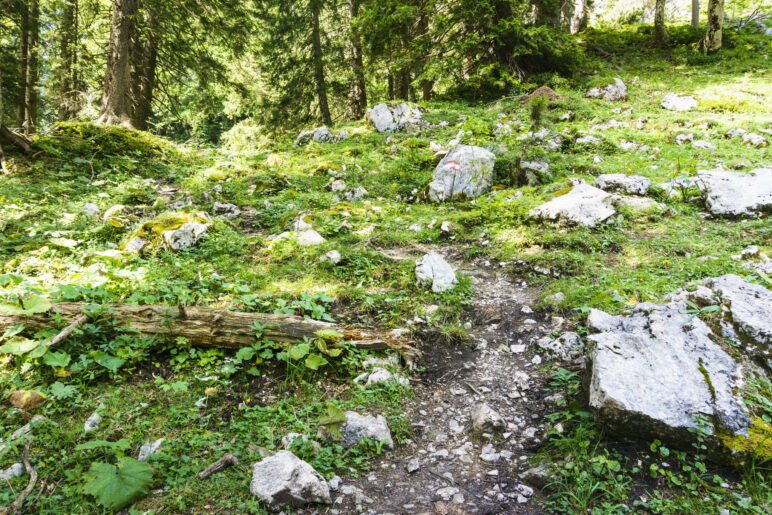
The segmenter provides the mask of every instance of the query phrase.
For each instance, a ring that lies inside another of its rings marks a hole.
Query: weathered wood
[[[417,350],[410,346],[409,340],[403,336],[397,336],[385,331],[374,331],[353,327],[342,327],[332,323],[306,319],[300,316],[290,315],[239,312],[224,309],[194,306],[176,307],[156,305],[141,305],[112,304],[104,306],[112,317],[124,326],[145,335],[173,338],[183,337],[194,346],[211,347],[238,348],[256,343],[254,324],[258,323],[264,326],[263,336],[268,340],[280,343],[291,343],[306,338],[317,338],[316,333],[321,330],[334,330],[343,334],[345,340],[363,349],[374,350],[395,349],[407,359],[418,354]],[[0,331],[24,322],[28,329],[35,331],[51,326],[51,313],[78,318],[84,313],[85,303],[57,303],[50,312],[29,316],[0,314]]]
[[[25,152],[31,148],[31,142],[26,138],[15,133],[9,129],[4,125],[0,125],[0,144],[14,145],[18,147]]]
[[[239,461],[237,457],[231,453],[226,453],[226,454],[197,475],[199,479],[205,479],[213,474],[231,466],[235,466],[239,464]]]

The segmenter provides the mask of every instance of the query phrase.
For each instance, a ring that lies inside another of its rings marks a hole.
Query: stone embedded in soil
[[[22,463],[15,463],[4,470],[0,470],[0,481],[9,481],[15,478],[20,477],[25,473],[25,469]]]
[[[478,197],[490,191],[494,178],[495,155],[491,151],[481,147],[466,145],[457,145],[440,161],[435,170],[428,188],[428,196],[432,201],[437,202],[447,201],[459,196],[464,196],[472,198]]]
[[[625,100],[627,97],[627,87],[621,79],[615,78],[613,83],[611,83],[603,87],[594,87],[588,90],[586,94],[586,98],[603,98],[605,101],[610,102]]]
[[[148,440],[141,446],[138,456],[137,460],[141,462],[146,461],[151,456],[159,452],[163,443],[165,440],[165,438],[161,438],[154,441]]]
[[[674,93],[670,93],[665,95],[661,103],[661,107],[667,110],[676,111],[690,111],[696,108],[698,104],[697,100],[693,96],[683,95],[679,95]]]
[[[208,229],[208,225],[197,223],[186,223],[177,229],[163,232],[162,235],[164,241],[169,248],[173,250],[178,250],[188,248],[193,246],[201,239]]]
[[[473,409],[471,414],[473,431],[479,433],[490,431],[503,431],[506,427],[506,423],[502,416],[487,404],[483,403],[484,404],[477,404]]]
[[[633,176],[618,173],[612,174],[604,174],[597,177],[594,183],[595,187],[599,188],[607,192],[616,193],[622,193],[634,195],[646,195],[651,185],[651,181],[646,177],[631,175]]]
[[[564,361],[574,360],[580,357],[583,353],[584,345],[580,336],[574,332],[566,332],[556,339],[549,336],[545,336],[537,341],[537,345],[546,352]]]
[[[744,216],[759,214],[772,211],[772,168],[758,168],[745,173],[727,171],[720,167],[712,170],[702,170],[698,172],[697,185],[705,198],[706,205],[710,212],[715,215]]]
[[[362,438],[372,439],[378,442],[382,442],[385,447],[389,449],[393,449],[394,445],[386,419],[381,415],[376,416],[368,415],[361,415],[352,411],[347,411],[345,414],[346,421],[340,429],[344,439],[344,446],[348,448],[359,445]]]
[[[294,507],[301,507],[310,503],[331,503],[329,487],[323,477],[307,463],[295,456],[292,452],[283,450],[259,462],[254,465],[250,489],[251,494],[267,505],[271,510],[279,510],[288,505]]]
[[[453,288],[457,283],[456,275],[453,269],[441,255],[435,252],[430,252],[422,257],[416,264],[415,274],[419,284],[426,285],[431,285],[433,292],[442,292]]]
[[[88,417],[84,424],[84,431],[89,432],[96,431],[99,427],[102,421],[102,417],[96,410]]]
[[[556,221],[563,224],[591,227],[606,221],[615,216],[617,212],[612,203],[612,195],[600,189],[581,182],[573,187],[569,192],[530,210],[529,215],[535,218]]]
[[[597,310],[592,310],[588,319],[589,339],[593,344],[588,356],[590,376],[589,389],[589,404],[598,419],[615,430],[643,438],[652,437],[682,445],[692,442],[700,425],[698,418],[713,416],[721,428],[733,433],[747,436],[750,420],[743,404],[735,392],[743,385],[742,366],[711,340],[712,332],[701,319],[687,314],[685,301],[679,300],[666,305],[638,304],[630,316],[612,316]]]
[[[412,131],[418,129],[423,122],[421,110],[417,107],[413,107],[406,103],[402,103],[392,106],[382,103],[367,110],[367,119],[370,125],[378,132],[390,133],[400,131]]]

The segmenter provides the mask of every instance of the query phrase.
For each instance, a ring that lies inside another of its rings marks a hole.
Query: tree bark
[[[107,64],[99,119],[97,123],[106,124],[120,124],[131,128],[132,112],[131,86],[133,81],[131,75],[131,53],[132,39],[135,35],[135,25],[138,12],[138,0],[113,0],[113,7],[110,36],[108,47]]]
[[[183,337],[193,345],[205,347],[238,348],[255,343],[254,326],[256,322],[266,326],[263,334],[267,340],[279,343],[293,343],[306,338],[317,338],[316,333],[321,330],[334,330],[343,334],[345,340],[363,349],[374,350],[394,349],[407,356],[416,355],[417,351],[410,346],[408,338],[395,336],[388,332],[338,326],[332,323],[312,320],[297,316],[238,312],[206,307],[172,307],[156,305],[137,306],[133,305],[115,304],[106,306],[109,314],[123,326],[145,335],[173,338]],[[81,316],[87,303],[60,303],[54,305],[51,312],[29,316],[7,315],[0,313],[0,331],[23,322],[27,329],[34,331],[50,327],[53,313],[71,317]]]
[[[356,23],[359,14],[360,0],[348,0],[349,17],[351,24],[350,40],[351,50],[351,63],[353,75],[351,86],[349,105],[349,118],[352,120],[359,120],[364,116],[367,105],[366,89],[366,85],[363,61],[363,54],[360,30]]]
[[[570,30],[573,35],[586,29],[588,22],[589,8],[588,10],[587,0],[575,0],[574,12],[572,17]]]
[[[321,0],[312,0],[311,6],[312,24],[312,46],[314,71],[320,115],[324,124],[328,125],[332,125],[332,121],[328,101],[324,70],[323,56],[321,44],[320,21]]]
[[[655,37],[655,44],[661,47],[667,44],[669,37],[665,22],[665,0],[656,0],[655,7],[655,19],[654,23]]]
[[[18,147],[25,152],[31,148],[31,144],[29,140],[24,137],[12,132],[9,128],[4,125],[0,124],[0,144],[10,145],[14,145]]]
[[[708,17],[705,37],[700,41],[699,48],[703,53],[714,53],[719,51],[722,46],[722,35],[724,19],[724,0],[709,0],[708,9]]]
[[[39,73],[38,69],[40,16],[40,9],[39,0],[30,0],[29,19],[27,34],[27,61],[25,87],[25,114],[24,121],[22,125],[25,133],[30,134],[35,132],[37,123],[38,79]]]
[[[148,130],[148,121],[152,115],[152,104],[154,96],[155,78],[158,50],[158,42],[157,33],[159,24],[156,16],[152,11],[148,11],[141,41],[138,33],[132,53],[132,74],[134,78],[132,85],[132,96],[133,104],[131,125],[135,128],[141,130]]]
[[[698,31],[700,27],[699,18],[700,4],[700,0],[692,0],[692,10],[691,23],[694,30]]]
[[[19,50],[19,75],[21,83],[21,93],[20,91],[17,113],[17,125],[23,128],[26,120],[26,98],[28,66],[28,46],[29,40],[28,36],[29,30],[29,7],[26,1],[21,3],[20,27]]]
[[[77,79],[77,51],[76,47],[78,27],[77,14],[77,0],[65,0],[60,31],[60,45],[61,67],[59,74],[60,85],[58,119],[63,121],[74,119],[79,109],[76,89]]]

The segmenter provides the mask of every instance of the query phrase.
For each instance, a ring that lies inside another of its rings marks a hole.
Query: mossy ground
[[[441,101],[424,104],[426,120],[450,123],[413,134],[376,134],[360,122],[340,125],[352,134],[345,142],[295,147],[291,135],[259,148],[231,144],[227,154],[216,149],[179,146],[145,133],[70,123],[36,138],[33,157],[10,156],[11,174],[0,179],[0,296],[27,289],[42,292],[57,300],[226,306],[233,309],[290,313],[390,328],[403,326],[416,316],[428,317],[436,330],[464,337],[461,316],[473,293],[468,279],[446,294],[433,294],[415,284],[413,262],[386,257],[387,251],[418,245],[460,246],[468,260],[482,255],[505,264],[512,275],[543,286],[542,299],[559,291],[566,296],[557,306],[544,300],[540,307],[574,317],[590,306],[617,313],[640,301],[662,301],[669,292],[712,276],[733,272],[761,282],[730,257],[751,244],[772,252],[772,225],[767,217],[736,220],[706,217],[701,200],[670,197],[662,186],[652,196],[668,208],[662,213],[626,217],[621,223],[594,229],[564,228],[531,220],[527,210],[565,191],[570,176],[592,181],[600,173],[633,173],[649,177],[655,185],[720,164],[746,161],[751,168],[770,164],[770,147],[755,149],[722,135],[731,128],[772,129],[768,113],[772,84],[768,79],[770,38],[732,34],[732,48],[708,58],[694,53],[685,28],[681,44],[663,54],[648,49],[644,35],[588,31],[586,44],[603,48],[613,56],[598,74],[572,83],[555,77],[548,84],[565,98],[549,104],[540,124],[565,138],[562,147],[551,152],[523,135],[532,129],[528,107],[514,98],[479,104]],[[410,391],[391,388],[364,390],[351,384],[364,354],[353,352],[318,374],[286,362],[242,360],[223,350],[203,350],[144,339],[94,321],[58,349],[72,357],[68,365],[52,366],[4,355],[0,389],[34,388],[50,395],[39,411],[50,419],[37,428],[33,456],[39,473],[58,488],[38,500],[37,509],[52,512],[93,511],[93,501],[81,491],[82,476],[92,461],[109,458],[104,450],[74,451],[75,446],[95,437],[82,432],[83,421],[102,402],[106,420],[97,438],[114,441],[126,437],[134,450],[147,438],[168,438],[164,452],[152,459],[155,492],[134,508],[174,512],[258,512],[262,509],[248,494],[249,464],[259,458],[249,443],[275,449],[282,434],[293,430],[313,437],[327,405],[385,412],[398,438],[408,437],[408,423],[399,416]],[[441,204],[415,201],[438,163],[428,143],[450,141],[462,129],[468,142],[507,149],[501,159],[547,159],[552,179],[536,186],[514,187],[505,181],[486,197]],[[100,254],[118,248],[142,223],[170,211],[157,192],[166,184],[193,201],[190,209],[210,212],[214,200],[256,209],[258,215],[229,221],[215,220],[207,236],[192,250],[114,260]],[[756,466],[751,482],[727,475],[730,487],[684,489],[663,474],[645,492],[658,501],[645,508],[656,513],[714,512],[722,505],[738,512],[762,512],[769,508],[772,492],[763,466]],[[583,421],[552,449],[552,460],[568,460],[571,443],[593,447],[561,493],[578,496],[579,474],[586,465],[614,491],[612,498],[587,492],[583,503],[547,502],[553,511],[623,512],[632,509],[632,496],[643,491],[613,465],[595,466],[609,451],[595,428]],[[325,475],[360,470],[376,450],[368,448],[347,453],[334,443],[325,443],[319,456],[307,448],[297,450]],[[267,236],[284,232],[302,211],[328,242],[318,247],[300,247],[289,239],[268,245]],[[615,104],[584,98],[585,87],[619,76],[628,86],[629,100]],[[226,451],[238,454],[243,464],[202,483],[193,476]],[[126,223],[116,226],[80,214],[89,201],[105,210],[119,203],[127,206]],[[665,92],[692,93],[700,101],[696,111],[675,114],[658,107]],[[325,186],[338,173],[349,187],[363,186],[369,193],[364,201],[345,202]],[[573,144],[578,133],[613,118],[629,125],[595,132],[603,141],[597,148]],[[713,142],[716,149],[702,150],[674,142],[682,131]],[[5,436],[26,421],[24,415],[10,409],[0,421]],[[0,503],[7,504],[27,480],[19,479],[0,487]],[[339,266],[320,263],[319,258],[334,248],[343,256]],[[650,146],[649,152],[621,150],[623,139]],[[106,353],[124,362],[115,371],[100,363]],[[17,447],[0,457],[2,468],[19,459]],[[494,136],[496,123],[508,122],[514,130],[509,135]],[[456,228],[451,240],[435,222],[450,221]],[[576,114],[573,122],[559,120],[568,108]],[[635,128],[638,118],[649,118],[643,129]],[[56,334],[54,329],[33,336],[40,338]],[[206,409],[193,405],[206,396]],[[427,305],[440,307],[427,316]]]

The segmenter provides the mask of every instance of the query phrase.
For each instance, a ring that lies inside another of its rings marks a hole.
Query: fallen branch
[[[88,320],[88,316],[85,314],[81,314],[71,323],[66,327],[58,334],[45,343],[46,346],[49,347],[57,344],[64,340],[68,337],[77,329],[83,326]]]
[[[29,461],[29,452],[31,440],[27,440],[24,449],[22,459],[25,468],[30,477],[27,487],[20,494],[15,501],[11,503],[8,507],[4,509],[4,514],[13,515],[18,513],[27,496],[31,493],[38,478],[38,473],[31,465]]]
[[[30,433],[32,429],[32,424],[39,421],[44,420],[47,418],[41,415],[35,415],[31,420],[31,421],[15,431],[6,442],[0,444],[0,455],[8,448],[9,448],[13,441],[21,437]]]
[[[376,331],[308,319],[293,315],[236,312],[225,309],[191,306],[175,307],[152,305],[141,306],[121,304],[105,305],[108,314],[124,326],[143,335],[170,338],[183,338],[195,346],[207,347],[238,348],[255,344],[255,323],[264,327],[262,334],[268,340],[279,343],[294,343],[305,338],[317,338],[318,331],[331,330],[342,333],[344,339],[359,348],[370,350],[383,350],[390,348],[397,351],[408,361],[420,353],[411,346],[408,338],[394,335],[387,331]],[[59,343],[85,322],[82,318],[88,305],[83,303],[60,303],[54,305],[51,311],[31,316],[0,314],[0,330],[23,323],[30,330],[35,331],[50,327],[52,314],[57,313],[64,316],[77,317],[69,326],[47,344]]]
[[[227,453],[204,470],[198,474],[198,479],[205,479],[213,474],[231,466],[235,466],[239,464],[238,458],[234,455],[230,453]]]

